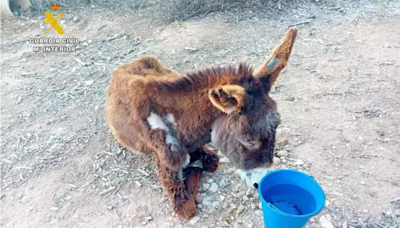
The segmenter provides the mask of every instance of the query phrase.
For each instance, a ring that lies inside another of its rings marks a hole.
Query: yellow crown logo
[[[59,4],[51,4],[50,7],[52,10],[56,10],[60,9],[61,5]]]

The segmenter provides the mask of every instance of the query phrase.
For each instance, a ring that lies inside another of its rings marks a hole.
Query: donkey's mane
[[[230,82],[235,84],[243,79],[251,77],[253,73],[253,67],[249,64],[245,62],[241,62],[237,68],[233,65],[221,66],[212,66],[197,70],[194,70],[183,75],[179,78],[172,81],[154,81],[157,88],[161,90],[186,91],[192,91],[201,89],[216,85],[220,82]]]

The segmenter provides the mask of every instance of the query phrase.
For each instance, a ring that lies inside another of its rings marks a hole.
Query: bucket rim
[[[285,216],[289,216],[299,218],[305,218],[314,216],[320,212],[325,206],[326,198],[324,190],[322,188],[314,178],[313,176],[307,174],[297,170],[289,169],[278,169],[280,170],[275,170],[268,173],[263,177],[259,183],[258,193],[262,202],[267,205],[278,213]],[[317,187],[321,190],[322,194],[323,202],[322,207],[311,212],[307,214],[297,215],[285,213],[275,207],[270,203],[265,200],[261,192],[261,188],[262,184],[268,176],[278,172],[287,172],[298,173],[305,176],[309,177],[316,183]]]

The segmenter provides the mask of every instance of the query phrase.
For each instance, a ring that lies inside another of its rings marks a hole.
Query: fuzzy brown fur
[[[107,122],[115,138],[128,149],[153,154],[155,158],[160,182],[161,182],[174,210],[180,218],[192,218],[195,214],[195,199],[202,171],[214,172],[218,166],[218,158],[215,152],[205,145],[212,141],[231,161],[238,168],[246,170],[271,166],[275,139],[275,130],[279,123],[279,116],[276,110],[276,104],[268,95],[270,88],[287,63],[298,30],[292,27],[283,38],[281,43],[275,50],[268,61],[262,65],[258,73],[254,75],[252,67],[245,63],[240,63],[238,69],[232,66],[220,67],[212,67],[192,72],[182,76],[175,71],[161,65],[155,57],[146,56],[120,66],[113,72],[106,100],[106,112]]]

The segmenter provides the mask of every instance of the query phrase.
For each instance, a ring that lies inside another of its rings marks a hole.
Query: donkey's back
[[[146,134],[146,127],[141,124],[141,120],[147,116],[150,111],[148,107],[144,104],[149,100],[149,96],[151,92],[147,85],[149,81],[159,81],[175,79],[180,75],[175,71],[162,66],[156,58],[152,56],[145,56],[138,59],[120,66],[113,72],[110,85],[107,91],[106,106],[106,118],[112,132],[116,139],[126,147],[131,150],[147,153],[153,151],[143,140]]]

